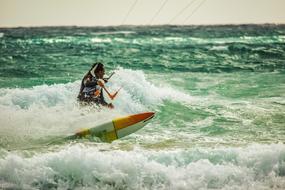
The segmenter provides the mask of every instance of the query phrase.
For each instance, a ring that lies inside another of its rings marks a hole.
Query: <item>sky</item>
[[[266,23],[285,24],[285,0],[0,0],[0,27],[37,26],[98,26],[121,25],[155,25],[166,24],[189,25],[222,24],[244,24],[253,23],[257,24]]]

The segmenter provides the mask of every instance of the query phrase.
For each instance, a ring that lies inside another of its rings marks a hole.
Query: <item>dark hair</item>
[[[93,69],[96,64],[97,66],[94,72],[97,73],[100,71],[101,71],[105,68],[104,67],[103,63],[99,62],[96,63],[92,65],[94,66],[92,67]]]
[[[84,84],[83,83],[85,78],[93,76],[91,74],[92,69],[95,67],[96,67],[96,68],[94,72],[96,73],[103,70],[104,68],[104,67],[103,63],[99,62],[97,62],[93,64],[90,70],[86,73],[81,82],[80,92],[79,93],[78,98],[80,97],[82,92],[84,88]]]

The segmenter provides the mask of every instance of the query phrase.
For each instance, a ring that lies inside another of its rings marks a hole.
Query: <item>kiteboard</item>
[[[155,113],[153,112],[143,112],[145,113],[141,113],[118,118],[112,120],[112,121],[104,123],[95,127],[81,130],[73,135],[72,135],[66,138],[68,139],[72,139],[83,138],[90,136],[95,136],[101,139],[101,141],[106,142],[111,142],[115,140],[126,136],[135,132],[145,126],[154,117]]]

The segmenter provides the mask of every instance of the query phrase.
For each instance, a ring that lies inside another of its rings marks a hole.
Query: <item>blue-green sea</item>
[[[105,27],[46,27],[24,28],[0,28],[0,189],[91,189],[142,190],[153,189],[185,190],[206,189],[263,189],[285,189],[285,25],[226,25],[222,26],[131,26]],[[114,118],[147,111],[154,111],[156,115],[149,124],[137,132],[111,143],[105,143],[94,137],[69,141],[62,138],[84,128],[90,128]],[[99,108],[95,106],[83,106],[78,103],[76,98],[79,91],[81,79],[94,63],[100,61],[105,63],[106,75],[116,72],[105,86],[112,92],[122,87],[117,97],[112,101],[105,96],[107,101],[114,103],[115,109]]]

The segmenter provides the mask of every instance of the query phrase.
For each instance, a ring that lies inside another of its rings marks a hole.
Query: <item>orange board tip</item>
[[[118,130],[135,124],[142,121],[147,120],[153,117],[156,114],[153,112],[146,112],[142,113],[131,115],[124,117],[118,118],[113,120],[114,127]]]

